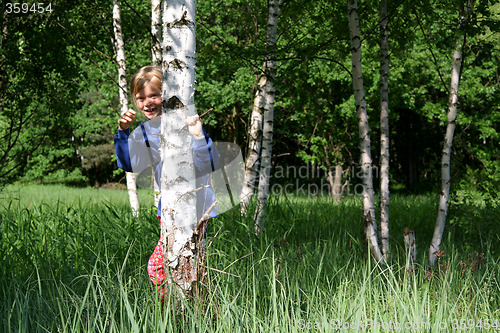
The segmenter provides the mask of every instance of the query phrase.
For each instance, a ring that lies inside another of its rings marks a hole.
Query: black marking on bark
[[[171,29],[175,27],[186,26],[193,24],[194,24],[193,21],[188,20],[186,19],[187,13],[185,10],[182,16],[179,20],[176,20],[168,24],[168,27]]]
[[[177,177],[174,181],[176,183],[187,182],[187,179],[181,176]]]
[[[179,100],[177,96],[172,96],[168,101],[164,101],[164,107],[167,109],[177,109],[185,107],[183,103]]]
[[[186,67],[186,64],[180,60],[178,59],[174,59],[168,64],[171,66],[175,69],[179,70]]]

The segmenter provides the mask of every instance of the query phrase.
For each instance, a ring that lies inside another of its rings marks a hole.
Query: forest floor
[[[146,272],[146,264],[159,238],[159,226],[150,190],[140,190],[141,209],[139,217],[134,218],[128,206],[127,191],[123,190],[66,187],[57,185],[14,185],[0,190],[0,278],[0,332],[299,332],[303,331],[388,332],[448,332],[454,330],[466,330],[472,332],[494,332],[500,330],[500,212],[498,208],[486,207],[479,209],[455,205],[450,208],[438,265],[433,271],[426,266],[426,258],[436,219],[438,195],[392,195],[390,208],[391,266],[384,268],[377,266],[367,252],[367,245],[363,237],[360,198],[350,197],[335,202],[327,197],[270,197],[264,231],[259,238],[254,235],[251,214],[240,216],[237,209],[210,220],[207,236],[206,278],[203,297],[181,303],[170,297],[163,311]],[[406,226],[416,231],[418,255],[415,269],[408,272],[402,232]]]

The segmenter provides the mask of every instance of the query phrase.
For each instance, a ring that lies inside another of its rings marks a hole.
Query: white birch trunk
[[[162,161],[161,192],[161,238],[163,243],[164,265],[167,283],[172,285],[183,295],[189,294],[192,289],[193,282],[198,280],[198,272],[195,260],[198,250],[194,235],[194,230],[197,224],[196,207],[196,194],[192,192],[195,188],[195,173],[192,152],[192,139],[185,121],[186,116],[194,114],[195,54],[196,50],[195,29],[195,18],[196,4],[194,0],[164,0],[163,11],[162,67],[163,71],[162,90],[163,105],[161,119],[161,157]]]
[[[363,175],[363,201],[364,229],[366,238],[369,244],[370,250],[375,259],[379,262],[384,263],[384,259],[378,244],[377,231],[375,216],[374,192],[372,174],[372,162],[370,148],[370,143],[369,128],[364,89],[361,62],[361,42],[359,24],[359,20],[357,10],[357,0],[348,0],[349,27],[351,42],[352,64],[353,85],[359,128],[359,134],[361,157],[361,167]]]
[[[254,103],[251,116],[251,120],[249,134],[249,141],[248,150],[245,163],[245,173],[243,186],[240,201],[241,212],[244,216],[247,210],[249,202],[254,194],[256,181],[258,177],[258,173],[261,150],[262,142],[262,126],[265,100],[264,97],[264,92],[266,81],[265,74],[260,79],[257,85],[257,91],[254,99]]]
[[[388,261],[390,252],[389,243],[389,202],[390,198],[389,183],[389,119],[388,90],[389,59],[388,50],[388,28],[387,5],[387,0],[381,0],[380,9],[380,14],[381,18],[380,23],[380,89],[381,111],[380,116],[381,138],[381,155],[380,194],[381,198],[380,205],[380,214],[381,232],[382,252],[386,261]]]
[[[453,55],[452,73],[451,77],[448,112],[448,122],[443,147],[441,165],[441,189],[438,213],[433,236],[429,250],[429,266],[434,267],[437,257],[435,254],[439,251],[446,220],[450,187],[450,165],[451,151],[453,140],[455,127],[455,123],[457,115],[457,108],[462,58],[462,52],[465,42],[465,34],[463,39],[457,39]],[[468,20],[476,1],[468,1],[466,8],[460,10],[460,18],[459,29],[465,21]]]
[[[151,0],[152,11],[151,22],[152,47],[152,62],[154,66],[161,67],[162,58],[161,45],[162,22],[161,21],[161,6],[162,0]]]
[[[449,98],[448,117],[447,127],[443,145],[441,165],[441,188],[438,212],[433,236],[429,250],[429,256],[428,260],[431,267],[434,267],[437,258],[436,254],[440,249],[447,213],[450,188],[450,162],[452,145],[456,124],[458,96],[461,72],[462,52],[465,42],[465,33],[462,39],[457,39],[455,48],[453,54],[453,58]],[[459,28],[468,20],[476,1],[468,1],[466,7],[460,10],[460,19]]]
[[[412,271],[414,270],[414,266],[416,262],[416,257],[417,253],[416,246],[416,240],[415,231],[405,227],[403,233],[406,251],[408,258],[408,263],[407,267],[408,271]]]
[[[342,194],[342,179],[343,169],[341,165],[340,164],[336,164],[333,184],[332,191],[333,199],[337,201],[340,201]]]
[[[262,230],[265,216],[265,208],[269,192],[273,131],[275,91],[274,83],[277,69],[276,56],[277,30],[278,20],[280,13],[280,0],[269,0],[269,7],[266,44],[266,74],[264,114],[262,146],[260,172],[258,190],[258,203],[255,214],[255,230],[258,234]]]
[[[126,65],[125,58],[123,37],[121,25],[120,3],[119,0],[113,0],[113,26],[115,38],[116,58],[118,65],[119,96],[121,108],[121,113],[122,115],[128,111],[128,93],[126,73]],[[138,199],[136,182],[134,173],[126,172],[127,190],[128,188],[129,200],[133,214],[133,215],[137,217],[139,212],[139,201]]]
[[[151,20],[152,49],[152,64],[157,67],[161,67],[162,58],[161,45],[162,24],[161,7],[162,0],[151,0],[152,11]],[[152,170],[153,187],[154,195],[153,193],[155,207],[158,207],[160,196],[160,190],[159,185],[154,179],[154,170]]]
[[[336,201],[340,201],[342,192],[342,185],[341,183],[343,171],[341,164],[336,164],[335,169],[335,174],[332,170],[332,167],[329,158],[329,154],[327,146],[325,144],[324,148],[325,158],[325,162],[328,171],[327,175],[327,179],[330,185],[330,196]]]

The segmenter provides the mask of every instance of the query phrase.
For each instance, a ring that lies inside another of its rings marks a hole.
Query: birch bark
[[[333,185],[332,190],[332,195],[335,201],[340,201],[342,194],[342,179],[343,169],[341,165],[340,164],[336,164],[335,168],[335,172]]]
[[[161,4],[162,0],[151,0],[152,11],[151,20],[152,49],[152,60],[153,66],[161,67],[162,57],[161,43],[162,27]],[[152,177],[153,181],[154,203],[155,207],[158,207],[160,196],[160,187],[158,183],[154,179],[154,171],[152,170],[153,175]]]
[[[254,226],[257,234],[262,230],[265,216],[265,208],[269,192],[273,131],[275,93],[274,83],[276,76],[277,67],[276,54],[277,34],[278,20],[280,13],[280,0],[269,0],[269,6],[266,43],[266,74],[265,91],[264,114],[262,146],[260,172],[258,190],[258,203],[255,213],[255,222]]]
[[[256,181],[258,177],[259,164],[262,144],[262,127],[264,108],[264,92],[266,81],[266,76],[264,75],[258,81],[256,94],[254,100],[254,104],[252,109],[248,149],[245,164],[245,171],[244,182],[242,190],[240,202],[241,212],[244,216],[246,212],[250,201],[254,194]],[[264,73],[266,72],[265,66],[264,68]]]
[[[113,27],[115,39],[116,58],[118,65],[119,98],[121,107],[121,113],[122,115],[128,111],[128,93],[126,73],[126,63],[125,58],[123,37],[121,25],[121,13],[119,0],[113,0]],[[139,212],[139,201],[138,199],[136,182],[134,173],[130,172],[126,172],[126,178],[130,204],[132,209],[133,215],[137,217]]]
[[[371,253],[378,262],[384,263],[384,259],[378,244],[377,230],[375,218],[373,179],[372,178],[372,162],[370,148],[370,143],[369,128],[364,89],[361,62],[361,42],[359,24],[357,0],[348,0],[349,27],[351,42],[352,65],[353,85],[359,128],[359,134],[361,157],[361,168],[363,176],[363,199],[364,227],[365,235],[369,245]]]
[[[415,231],[405,227],[403,233],[406,251],[408,258],[407,264],[407,268],[410,272],[414,270],[414,266],[416,262],[416,257],[417,253],[416,246],[416,240]]]
[[[453,53],[453,60],[449,95],[448,118],[447,127],[443,145],[441,165],[441,188],[438,212],[433,236],[429,250],[428,261],[430,266],[434,267],[437,257],[435,254],[440,250],[440,246],[444,230],[447,212],[450,187],[450,165],[451,151],[456,123],[458,98],[460,78],[461,76],[462,50],[465,46],[466,34],[464,33],[462,38],[458,38]],[[460,29],[469,18],[475,4],[475,0],[468,0],[465,8],[460,8],[460,19],[458,27]]]
[[[196,4],[194,0],[170,0],[163,2],[163,9],[162,70],[163,70],[162,93],[163,103],[161,119],[161,153],[162,165],[161,188],[161,238],[163,243],[164,265],[167,284],[171,285],[184,296],[191,293],[193,284],[198,278],[198,272],[195,260],[199,250],[195,237],[194,230],[197,226],[195,183],[195,173],[192,152],[192,138],[185,123],[186,116],[194,114],[195,54],[196,50],[195,21]]]
[[[389,244],[389,202],[390,198],[389,183],[389,119],[388,90],[389,61],[388,46],[388,27],[387,4],[387,0],[381,0],[380,9],[380,91],[381,111],[380,116],[381,138],[381,152],[380,197],[380,216],[381,230],[382,252],[385,260],[388,261],[390,253]]]
[[[162,19],[161,12],[161,4],[162,0],[151,0],[152,11],[151,22],[152,47],[152,62],[154,66],[161,67],[162,56],[161,45],[162,24],[161,17]]]

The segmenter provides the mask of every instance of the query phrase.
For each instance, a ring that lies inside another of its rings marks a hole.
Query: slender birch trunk
[[[163,13],[162,68],[163,72],[162,89],[163,105],[161,119],[161,157],[162,161],[161,192],[161,238],[163,243],[164,265],[166,277],[166,283],[173,286],[183,296],[191,294],[194,281],[198,281],[198,269],[196,259],[202,249],[198,247],[195,230],[197,224],[195,182],[195,173],[192,152],[192,138],[185,123],[185,117],[194,113],[195,55],[196,50],[195,29],[195,20],[196,4],[194,0],[168,0],[163,3]]]
[[[266,77],[264,74],[258,81],[256,94],[254,99],[254,103],[251,116],[251,120],[249,134],[249,142],[245,165],[245,171],[244,182],[241,194],[240,205],[242,214],[245,214],[247,210],[249,202],[254,194],[256,181],[258,177],[259,164],[262,144],[262,127],[264,108],[264,92],[266,81]]]
[[[333,190],[333,196],[334,200],[339,201],[340,201],[342,194],[342,179],[343,169],[341,165],[340,164],[336,164],[335,169],[335,173],[334,178],[332,192]]]
[[[406,251],[408,258],[408,263],[407,267],[408,271],[412,271],[414,270],[414,266],[416,262],[417,249],[416,248],[416,240],[415,231],[405,227],[403,233]]]
[[[387,0],[381,0],[380,9],[380,88],[381,110],[380,116],[381,138],[381,165],[380,194],[381,198],[380,205],[380,214],[381,232],[382,252],[385,260],[389,261],[390,250],[389,245],[389,201],[390,197],[389,184],[389,120],[388,89],[389,62],[388,45],[388,28],[387,5]]]
[[[154,66],[161,67],[162,56],[161,45],[162,22],[161,19],[161,4],[162,0],[151,0],[152,11],[151,20],[152,49],[152,63]]]
[[[118,65],[119,96],[121,108],[121,113],[122,115],[128,111],[128,93],[126,73],[126,63],[125,58],[123,37],[121,25],[120,3],[119,0],[113,0],[113,26],[115,38],[116,58]],[[126,172],[126,177],[129,200],[132,210],[134,216],[138,217],[139,207],[139,201],[138,199],[136,182],[134,173]]]
[[[363,197],[364,229],[366,238],[369,244],[371,253],[378,262],[385,262],[378,244],[374,197],[373,181],[372,176],[372,162],[370,148],[370,143],[369,128],[364,89],[361,62],[361,42],[359,24],[357,0],[348,0],[349,27],[351,42],[352,64],[353,85],[359,128],[359,134],[361,157],[361,167],[363,175]]]
[[[152,9],[151,22],[152,48],[152,64],[157,67],[161,67],[162,58],[161,43],[162,25],[161,6],[162,0],[151,0]],[[152,170],[153,187],[154,197],[154,203],[155,207],[158,207],[160,196],[160,187],[154,179],[154,170]]]
[[[340,201],[342,192],[342,185],[341,183],[343,171],[342,166],[338,164],[335,165],[335,172],[333,172],[331,164],[329,160],[329,152],[326,145],[322,148],[324,148],[325,158],[325,162],[328,171],[327,176],[327,180],[330,185],[330,196],[336,201]]]
[[[277,32],[278,20],[280,13],[280,0],[269,0],[269,7],[266,44],[266,78],[265,91],[264,114],[261,160],[258,191],[258,204],[256,208],[254,228],[257,233],[262,230],[265,216],[265,208],[269,192],[273,131],[275,93],[274,80],[275,82],[277,67],[276,54]]]
[[[440,246],[445,225],[448,206],[448,201],[450,189],[450,159],[455,127],[455,123],[457,115],[457,109],[459,86],[461,74],[462,52],[465,45],[466,37],[465,32],[462,38],[457,39],[453,55],[452,71],[449,96],[448,117],[447,127],[443,145],[441,165],[441,188],[439,206],[435,228],[431,244],[429,250],[429,256],[428,260],[431,267],[434,267],[437,258],[436,253],[440,250]],[[469,18],[475,4],[475,0],[469,0],[465,8],[460,8],[460,20],[458,28],[460,29]]]

